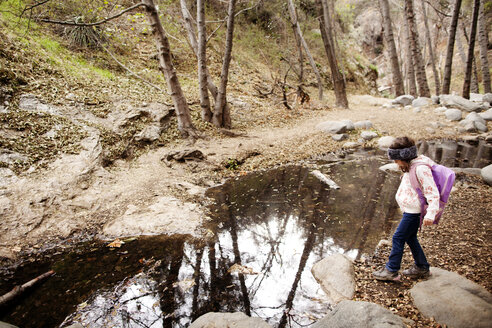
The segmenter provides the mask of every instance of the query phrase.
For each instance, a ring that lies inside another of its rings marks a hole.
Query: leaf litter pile
[[[436,267],[457,273],[492,292],[492,277],[489,272],[492,267],[492,225],[490,214],[492,210],[492,187],[488,186],[482,181],[481,177],[458,174],[455,189],[451,196],[442,219],[438,226],[419,231],[419,239],[431,267]],[[371,258],[364,261],[357,261],[355,266],[357,286],[354,300],[373,302],[391,310],[396,314],[414,321],[409,327],[446,327],[439,324],[432,318],[424,317],[414,305],[411,295],[410,290],[417,281],[402,276],[401,282],[384,282],[373,279],[370,274],[384,265],[389,255],[391,248],[390,243],[380,246]],[[413,261],[409,248],[406,246],[402,264],[402,270],[410,267]]]

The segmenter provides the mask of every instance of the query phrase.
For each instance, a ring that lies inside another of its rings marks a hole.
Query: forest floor
[[[430,139],[456,139],[463,136],[457,131],[457,124],[451,123],[434,113],[433,107],[425,108],[419,113],[408,110],[389,109],[379,107],[390,100],[368,96],[349,96],[350,109],[328,109],[313,102],[309,108],[291,110],[257,106],[249,111],[236,109],[233,113],[235,137],[218,134],[200,139],[193,143],[183,140],[152,150],[132,161],[117,161],[109,170],[110,176],[94,177],[91,186],[84,188],[83,195],[76,196],[97,205],[90,210],[81,210],[60,222],[56,215],[51,219],[47,218],[36,229],[36,233],[19,233],[18,229],[23,223],[23,217],[13,226],[4,230],[1,240],[9,245],[9,250],[0,246],[0,255],[13,258],[21,249],[26,252],[33,247],[38,249],[44,241],[72,238],[74,232],[99,231],[105,224],[116,216],[121,216],[129,204],[139,207],[148,206],[149,200],[159,196],[173,196],[185,202],[200,204],[204,201],[191,191],[191,185],[202,189],[221,182],[226,178],[287,163],[296,163],[332,152],[341,151],[345,141],[357,141],[360,137],[360,131],[349,133],[349,139],[342,142],[333,141],[330,135],[317,131],[315,127],[321,121],[348,119],[354,121],[371,120],[378,135],[409,136],[417,140]],[[459,273],[483,286],[492,292],[492,223],[489,216],[492,211],[492,188],[483,183],[481,178],[460,174],[445,218],[439,226],[424,230],[420,238],[431,265]],[[441,327],[431,319],[423,317],[413,305],[409,291],[414,282],[405,279],[400,283],[384,283],[373,280],[369,274],[383,264],[387,257],[388,250],[383,249],[370,263],[356,262],[357,287],[355,299],[378,303],[415,322],[415,327]],[[167,165],[162,160],[170,151],[198,148],[207,158],[203,161],[172,162]],[[202,219],[198,218],[170,223],[165,233],[185,233],[198,234]],[[446,126],[431,130],[429,123],[440,121]],[[403,263],[407,265],[411,262],[407,253]],[[364,147],[374,146],[374,142],[367,142]],[[224,167],[231,163],[233,170]]]

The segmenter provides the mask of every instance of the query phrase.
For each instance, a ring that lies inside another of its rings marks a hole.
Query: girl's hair
[[[396,138],[389,148],[392,149],[401,149],[408,148],[414,146],[415,146],[415,141],[412,139],[408,137],[404,136],[405,137],[400,137]],[[410,170],[410,160],[403,160],[402,162],[403,166],[399,166],[402,171],[405,172],[409,172]]]

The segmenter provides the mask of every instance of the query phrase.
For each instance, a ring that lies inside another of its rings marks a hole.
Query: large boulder
[[[461,110],[453,108],[448,108],[444,113],[447,119],[451,121],[460,121],[462,118],[462,114]]]
[[[492,164],[481,169],[481,175],[485,182],[492,186]]]
[[[391,104],[395,105],[399,105],[404,106],[411,105],[413,101],[415,98],[411,95],[403,95],[401,96],[400,96],[391,101]]]
[[[452,108],[455,108],[469,112],[479,112],[487,108],[483,103],[479,104],[464,98],[460,96],[454,95],[440,95],[440,103],[444,106]]]
[[[407,327],[402,318],[396,315],[379,305],[372,303],[360,301],[351,301],[347,300],[340,303],[322,319],[311,326],[313,328],[350,328],[354,327],[361,328],[395,328],[399,327],[403,328]]]
[[[482,100],[484,101],[482,102],[486,102],[489,103],[491,106],[492,104],[492,93],[488,93],[484,94]]]
[[[316,127],[317,129],[327,133],[334,134],[339,134],[343,133],[347,131],[347,126],[345,123],[338,121],[324,121],[326,122],[319,123]]]
[[[488,121],[492,121],[492,109],[490,109],[486,111],[479,114],[484,120]]]
[[[488,130],[486,121],[478,114],[474,112],[472,112],[468,114],[464,120],[460,122],[460,126],[462,126],[466,128],[468,128],[466,131],[473,132],[473,128],[481,132],[487,132]],[[471,127],[471,131],[469,131],[469,127]]]
[[[478,103],[482,103],[483,101],[483,97],[484,95],[476,93],[470,93],[470,101],[476,102]]]
[[[411,290],[411,294],[414,300],[414,303],[421,313],[428,317],[434,317],[437,322],[455,328],[466,328],[470,327],[479,328],[489,328],[492,321],[492,294],[488,292],[485,288],[455,273],[436,268],[431,268],[432,274],[428,280],[417,283]]]
[[[355,275],[352,260],[345,255],[337,253],[326,258],[318,262],[312,267],[311,272],[329,298],[334,303],[338,303],[343,300],[351,299],[354,295],[355,291]]]
[[[158,198],[148,206],[144,207],[137,206],[132,204],[128,205],[126,212],[122,215],[107,223],[103,228],[103,233],[107,236],[114,237],[140,235],[157,234],[165,232],[186,233],[186,231],[193,231],[203,214],[199,207],[195,204],[187,202],[183,202],[173,197],[163,196]],[[182,220],[185,216],[188,220]]]
[[[271,326],[261,319],[257,317],[250,317],[245,314],[241,312],[229,313],[224,313],[210,312],[201,316],[190,325],[189,328],[271,328]]]
[[[433,104],[433,102],[431,98],[423,97],[419,97],[415,99],[414,99],[411,104],[414,107],[421,107],[428,106]]]
[[[341,122],[345,124],[346,128],[348,131],[356,129],[355,128],[354,123],[350,120],[341,120]]]
[[[384,149],[384,150],[388,149],[395,140],[395,138],[391,136],[383,136],[385,137],[381,137],[378,141],[378,144],[379,148]]]

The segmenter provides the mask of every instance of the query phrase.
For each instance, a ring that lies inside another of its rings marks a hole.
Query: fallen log
[[[42,280],[43,280],[49,277],[55,273],[53,270],[51,270],[33,279],[22,285],[15,286],[11,291],[7,293],[2,296],[0,296],[0,306],[1,306],[12,300],[21,294],[26,290]]]
[[[318,170],[315,170],[310,173],[312,174],[316,177],[322,182],[326,184],[332,189],[340,189],[340,187],[331,179],[322,173]]]

